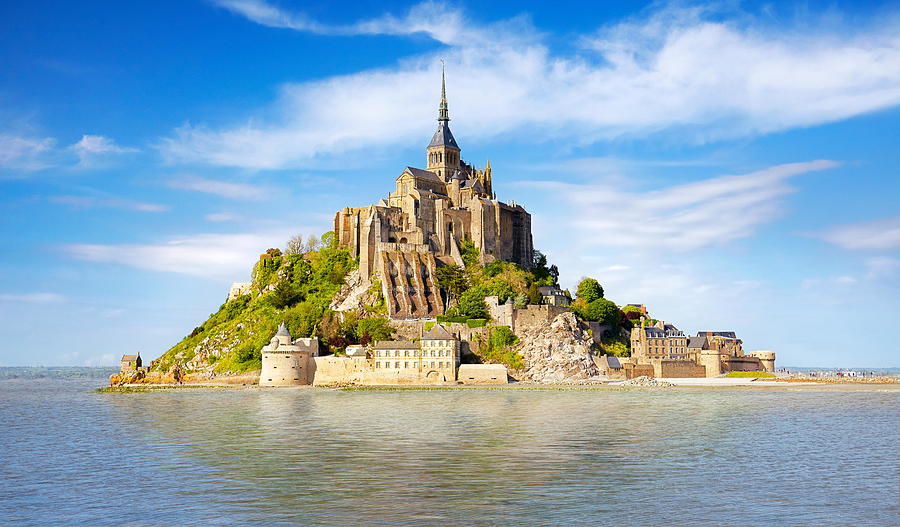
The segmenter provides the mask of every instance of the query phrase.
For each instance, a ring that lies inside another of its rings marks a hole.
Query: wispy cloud
[[[230,182],[191,176],[182,176],[168,182],[168,187],[215,195],[229,199],[251,201],[263,201],[270,196],[272,189],[261,185]]]
[[[241,220],[241,216],[235,214],[229,213],[212,213],[204,215],[204,220],[212,222],[226,222]]]
[[[834,227],[823,232],[819,236],[829,242],[846,249],[855,250],[895,250],[900,249],[900,215],[888,218],[874,221],[850,224]]]
[[[713,245],[720,245],[752,235],[758,226],[776,219],[781,213],[778,198],[794,191],[786,182],[792,177],[837,166],[836,161],[818,160],[808,162],[780,165],[748,174],[723,176],[644,192],[623,190],[619,185],[584,185],[555,182],[531,182],[522,184],[543,189],[554,194],[572,206],[566,208],[573,216],[563,221],[579,231],[571,238],[581,240],[581,245],[642,248],[651,251],[686,251]]]
[[[83,135],[79,141],[66,147],[58,147],[56,139],[48,137],[38,138],[0,132],[0,170],[13,171],[26,173],[56,167],[66,167],[95,168],[98,163],[109,160],[110,156],[140,151],[138,149],[119,146],[112,139],[97,135]]]
[[[438,41],[447,44],[457,44],[467,39],[477,38],[480,42],[485,36],[468,28],[461,12],[441,2],[424,2],[412,7],[405,15],[399,17],[389,14],[369,20],[360,21],[349,25],[335,25],[321,23],[300,12],[287,11],[263,0],[212,0],[219,6],[241,15],[256,23],[275,28],[283,28],[318,34],[350,36],[357,35],[394,35],[401,36],[419,34],[425,34]]]
[[[200,234],[177,237],[157,244],[71,244],[60,247],[64,253],[74,258],[87,261],[119,264],[139,269],[176,273],[211,278],[233,277],[246,275],[258,255],[270,247],[281,247],[293,232],[285,230],[256,233],[220,234]]]
[[[57,303],[65,301],[65,297],[55,293],[39,292],[37,293],[0,293],[0,302],[23,303],[36,304]]]
[[[69,206],[73,208],[82,209],[107,208],[116,208],[144,212],[164,212],[170,210],[168,206],[160,204],[150,203],[114,198],[102,198],[87,196],[63,195],[49,197],[48,200],[52,202]]]
[[[277,101],[249,121],[222,128],[185,125],[157,145],[167,159],[260,169],[303,166],[320,157],[391,144],[407,144],[428,135],[435,109],[440,55],[448,60],[448,88],[457,136],[478,140],[517,132],[516,139],[529,143],[562,138],[574,144],[667,134],[679,141],[698,143],[755,135],[831,122],[900,104],[900,40],[895,19],[885,18],[866,31],[855,32],[853,27],[818,28],[809,20],[806,26],[774,28],[746,13],[710,13],[705,10],[666,8],[644,13],[641,17],[582,36],[580,48],[557,55],[543,44],[543,36],[525,23],[487,27],[442,4],[425,3],[414,9],[415,17],[383,17],[340,28],[319,24],[296,12],[292,14],[261,1],[237,0],[219,4],[265,25],[318,33],[349,34],[366,33],[409,34],[417,27],[448,45],[447,49],[405,60],[395,67],[282,86]],[[469,37],[474,34],[490,35],[489,39]]]
[[[99,135],[90,135],[84,134],[79,141],[68,148],[77,155],[79,159],[78,165],[84,167],[91,166],[99,160],[111,155],[137,152],[139,150],[134,148],[118,146],[112,139]]]
[[[56,142],[53,138],[33,138],[10,134],[0,134],[0,169],[19,170],[28,172],[42,169],[52,165],[46,157],[54,149]]]

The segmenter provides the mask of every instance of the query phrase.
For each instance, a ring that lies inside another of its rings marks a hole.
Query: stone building
[[[438,117],[438,127],[426,149],[425,169],[407,166],[396,179],[394,191],[376,204],[365,207],[347,208],[335,213],[334,230],[339,244],[350,249],[352,254],[358,257],[360,274],[365,279],[376,278],[381,282],[390,317],[395,319],[433,317],[443,313],[443,304],[434,276],[436,267],[451,263],[462,264],[460,245],[464,239],[470,241],[479,249],[484,262],[499,259],[517,263],[526,268],[531,267],[533,252],[530,214],[517,204],[498,201],[492,187],[492,172],[489,160],[482,170],[465,162],[461,156],[461,150],[449,127],[449,115],[443,73]]]
[[[696,337],[692,338],[691,349],[699,351],[699,362],[707,369],[707,376],[714,376],[733,371],[757,371],[774,372],[775,353],[770,351],[745,354],[742,347],[743,343],[734,332],[699,331]]]
[[[461,354],[460,339],[440,323],[423,334],[419,340],[392,341],[378,341],[364,353],[355,348],[352,355],[319,357],[315,358],[316,363],[314,385],[353,384],[367,384],[382,385],[403,384],[416,385],[453,383],[457,382]],[[493,364],[491,368],[483,368],[471,382],[501,382],[506,382],[505,366]],[[503,375],[497,373],[502,368]]]
[[[571,302],[571,298],[561,289],[557,286],[540,286],[538,289],[542,297],[544,304],[556,306],[568,306]]]
[[[734,332],[722,332],[706,331],[700,332],[694,337],[687,337],[673,325],[660,322],[652,326],[644,327],[642,318],[641,325],[633,328],[631,334],[632,357],[623,363],[625,376],[628,377],[649,366],[653,368],[653,375],[657,377],[715,377],[731,371],[757,371],[774,372],[775,353],[768,350],[745,354],[742,347],[742,342]]]
[[[124,354],[120,360],[120,373],[133,373],[139,371],[142,367],[142,360],[139,353],[137,354]]]
[[[282,323],[268,345],[262,348],[262,366],[259,382],[259,386],[283,386],[312,384],[315,371],[315,358],[318,354],[318,338],[292,338],[284,323]]]
[[[631,344],[632,356],[639,361],[654,359],[679,360],[687,359],[688,345],[688,338],[676,327],[672,324],[668,324],[663,321],[658,321],[654,326],[644,326],[642,320],[641,325],[633,328],[631,334]]]
[[[440,324],[436,324],[433,328],[426,332],[419,341],[378,341],[373,347],[374,370],[384,373],[390,370],[398,370],[404,373],[413,374],[427,378],[441,378],[445,380],[456,380],[457,368],[460,363],[460,341],[444,327]]]
[[[518,335],[530,328],[537,327],[550,322],[560,314],[570,310],[566,305],[529,305],[522,307],[515,307],[509,298],[506,303],[501,303],[498,296],[487,296],[485,302],[489,316],[499,325],[509,326],[514,334]]]

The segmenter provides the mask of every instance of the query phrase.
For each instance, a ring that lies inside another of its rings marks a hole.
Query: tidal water
[[[102,380],[11,379],[0,381],[0,521],[1,525],[125,525],[129,526],[208,525],[446,525],[775,526],[897,526],[900,495],[900,391],[796,391],[684,389],[644,389],[621,391],[548,391],[498,390],[338,392],[298,390],[194,391],[124,394],[92,394]]]

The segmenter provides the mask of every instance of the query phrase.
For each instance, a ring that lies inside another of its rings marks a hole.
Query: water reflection
[[[74,498],[62,502],[88,508],[81,518],[101,519],[126,499],[115,492],[124,485],[139,489],[152,504],[137,507],[149,518],[208,524],[323,525],[391,524],[444,525],[809,525],[847,525],[864,516],[866,525],[896,525],[898,473],[898,393],[804,393],[725,390],[332,392],[296,390],[249,390],[237,392],[180,392],[96,395],[67,394],[75,414],[55,413],[64,424],[36,436],[67,444],[66,452],[50,454],[50,463],[70,471],[71,482],[90,482],[89,494],[105,496],[98,505]],[[55,480],[43,486],[20,471],[0,468],[5,476],[36,489],[67,493],[67,481]],[[38,420],[52,417],[46,394],[26,391],[17,395],[40,407]],[[35,448],[26,435],[40,427],[15,421],[4,434]],[[36,510],[36,498],[5,490],[0,496]],[[22,416],[21,405],[0,406],[6,416]],[[34,457],[21,451],[0,461],[7,462]],[[73,464],[73,452],[88,459]],[[839,511],[830,506],[838,498],[843,505]]]

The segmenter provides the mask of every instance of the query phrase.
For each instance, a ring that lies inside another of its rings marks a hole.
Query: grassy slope
[[[345,276],[356,264],[345,249],[328,249],[302,255],[286,255],[260,260],[254,268],[252,293],[225,303],[200,326],[161,356],[155,369],[167,372],[176,366],[186,371],[200,369],[207,364],[213,364],[217,373],[250,371],[261,367],[260,349],[267,344],[281,322],[285,321],[294,337],[309,337],[326,314],[331,299],[341,288]],[[278,291],[269,291],[278,284]]]

